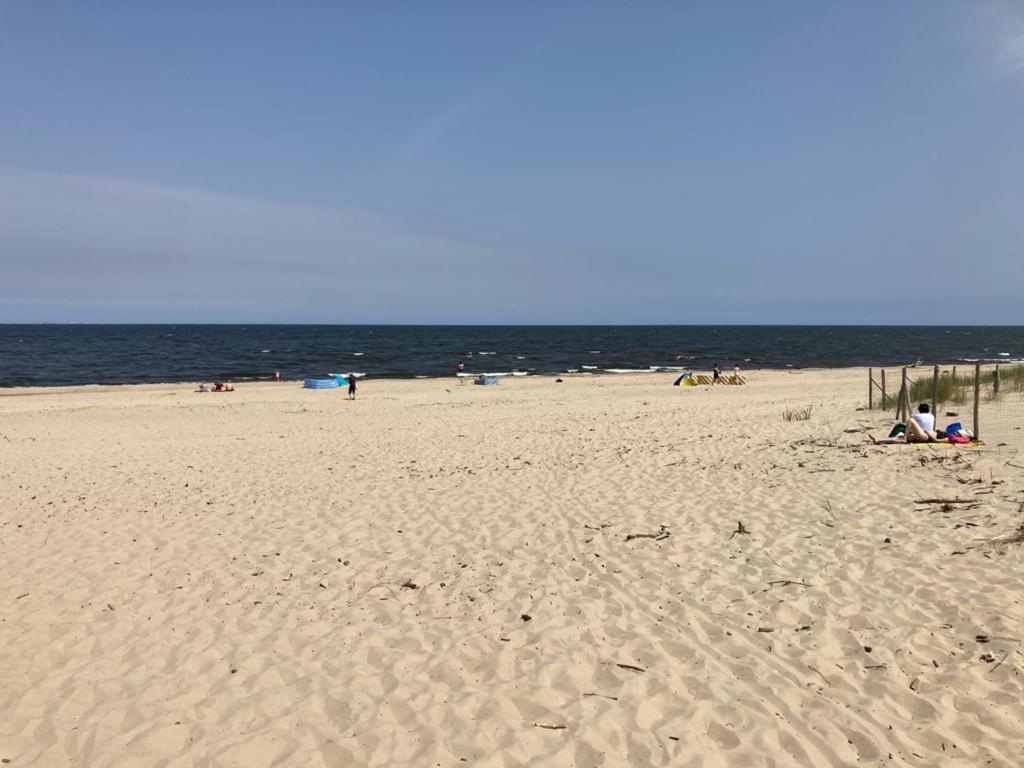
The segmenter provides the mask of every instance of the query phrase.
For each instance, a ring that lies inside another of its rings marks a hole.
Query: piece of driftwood
[[[783,586],[795,585],[807,587],[813,586],[809,584],[804,580],[799,581],[786,579],[768,581],[768,586],[774,586],[778,585]]]
[[[625,537],[625,541],[628,542],[635,539],[645,538],[657,541],[663,540],[667,538],[672,534],[667,530],[666,526],[662,525],[657,533],[641,533],[629,534]]]

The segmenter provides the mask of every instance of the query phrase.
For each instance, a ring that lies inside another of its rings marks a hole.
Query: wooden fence
[[[978,363],[966,366],[903,367],[887,374],[886,369],[868,368],[868,407],[872,409],[891,410],[898,421],[906,422],[913,412],[914,403],[928,402],[933,413],[940,419],[944,405],[955,406],[958,410],[945,412],[946,417],[958,419],[978,438],[995,432],[998,437],[1018,444],[1024,441],[1024,364],[984,365]]]

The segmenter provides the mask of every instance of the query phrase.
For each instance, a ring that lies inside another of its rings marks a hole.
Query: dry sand
[[[889,425],[884,415],[862,411],[866,374],[852,371],[751,373],[748,387],[675,389],[666,375],[503,380],[498,387],[461,386],[453,380],[365,381],[354,403],[337,391],[307,391],[294,384],[241,386],[235,394],[194,394],[187,385],[4,392],[0,404],[0,758],[14,766],[773,766],[1019,766],[1024,764],[1024,544],[985,544],[1013,532],[1023,519],[1024,459],[1011,448],[871,447],[859,427]],[[783,408],[814,405],[810,421],[785,422]],[[920,504],[922,498],[963,498],[972,504]]]

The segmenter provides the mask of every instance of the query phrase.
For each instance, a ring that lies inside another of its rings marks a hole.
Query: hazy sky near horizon
[[[1024,323],[1024,2],[651,2],[109,3],[7,2],[0,5],[0,322],[899,323]]]

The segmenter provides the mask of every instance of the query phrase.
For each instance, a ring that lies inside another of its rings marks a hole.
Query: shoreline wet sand
[[[198,394],[187,384],[0,391],[0,605],[0,757],[16,765],[450,765],[509,766],[1016,765],[1024,732],[1023,543],[1007,543],[1022,521],[1024,462],[1013,444],[970,448],[869,445],[864,430],[888,428],[892,415],[864,411],[865,369],[748,372],[747,386],[673,388],[671,374],[508,378],[493,388],[444,379],[362,381],[354,403],[340,391],[302,390],[297,383],[244,385],[234,393]],[[784,421],[783,409],[811,406],[808,421]]]

